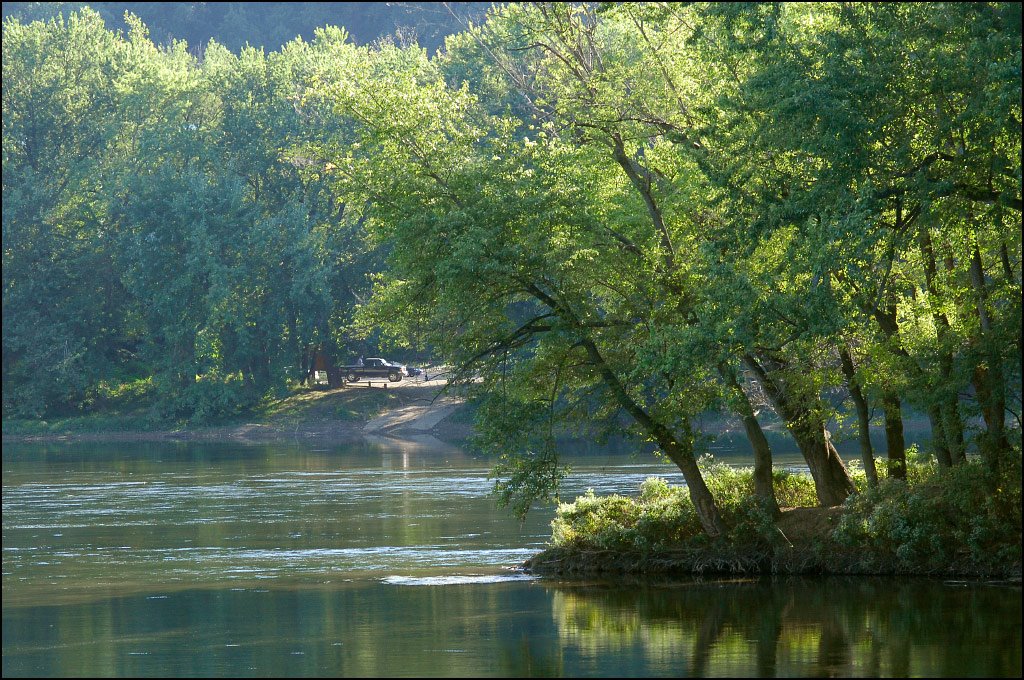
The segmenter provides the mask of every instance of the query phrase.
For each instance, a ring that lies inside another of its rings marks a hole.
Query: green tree
[[[5,19],[3,27],[3,390],[4,411],[33,417],[52,410],[73,409],[85,400],[90,386],[111,375],[123,346],[127,296],[116,273],[106,201],[110,172],[109,149],[118,136],[121,93],[109,84],[120,79],[131,65],[123,44],[104,29],[102,20],[94,12],[84,11],[68,18],[25,24]]]
[[[1003,3],[930,7],[903,5],[767,5],[754,8],[721,8],[720,34],[754,68],[737,106],[720,108],[727,117],[747,122],[756,145],[744,143],[734,177],[769,169],[767,180],[747,202],[746,213],[768,234],[792,229],[811,256],[804,268],[837,304],[832,317],[872,345],[866,354],[878,363],[868,371],[876,382],[901,390],[868,388],[891,405],[901,397],[930,414],[934,451],[943,466],[965,460],[964,418],[980,411],[987,428],[979,443],[995,469],[997,451],[1009,451],[1004,415],[1008,395],[1019,394],[1019,278],[1008,252],[1019,251],[1019,231],[1008,226],[1020,220],[1020,48],[1019,7]],[[760,31],[737,31],[753,19]],[[973,388],[966,402],[960,395]]]

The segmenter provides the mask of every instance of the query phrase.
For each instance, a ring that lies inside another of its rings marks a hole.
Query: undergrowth
[[[578,555],[611,551],[634,554],[640,560],[672,552],[698,551],[754,555],[771,569],[786,569],[784,562],[798,552],[801,569],[842,573],[885,573],[1018,575],[1021,563],[1021,478],[1020,456],[996,479],[980,462],[972,461],[951,469],[938,469],[934,464],[911,463],[907,481],[884,477],[876,488],[869,488],[862,471],[852,470],[857,491],[848,498],[835,527],[803,542],[798,551],[778,532],[773,516],[753,497],[753,471],[748,468],[734,468],[705,457],[700,465],[729,533],[713,541],[702,530],[686,488],[670,486],[663,478],[651,477],[642,483],[636,496],[614,495],[599,497],[590,490],[573,502],[560,504],[552,524],[551,549]],[[779,470],[773,474],[777,501],[782,508],[816,506],[817,502],[810,475]]]

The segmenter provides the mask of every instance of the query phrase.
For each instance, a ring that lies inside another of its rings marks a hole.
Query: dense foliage
[[[669,486],[663,478],[649,477],[640,487],[636,498],[617,495],[598,497],[591,490],[571,503],[560,503],[554,522],[551,544],[555,547],[579,550],[615,550],[647,553],[708,546],[708,537],[703,531],[692,502],[685,488]],[[744,545],[773,544],[780,540],[771,515],[756,500],[753,494],[753,473],[751,469],[737,469],[703,458],[701,467],[730,529],[731,539]],[[781,502],[790,507],[814,505],[814,490],[812,480],[804,475],[777,470],[772,478]]]
[[[684,488],[668,486],[663,479],[653,477],[643,482],[637,497],[585,495],[558,507],[549,549],[532,560],[534,570],[560,573],[614,571],[743,571],[914,574],[997,576],[1019,575],[1021,560],[1021,529],[1019,469],[1008,471],[992,494],[984,467],[978,462],[943,470],[932,464],[910,464],[909,480],[883,477],[879,485],[869,489],[862,470],[855,477],[861,492],[851,496],[830,528],[807,535],[786,536],[752,497],[753,474],[751,469],[734,469],[718,463],[702,466],[730,527],[728,543],[709,543]],[[774,479],[782,502],[794,506],[807,505],[815,494],[809,477],[777,471]]]
[[[465,22],[484,13],[490,3],[476,2],[445,3],[317,2],[3,2],[3,15],[27,23],[38,20],[47,21],[59,15],[67,16],[86,7],[96,11],[110,29],[126,29],[125,13],[137,16],[148,26],[155,44],[164,45],[177,40],[185,41],[192,52],[202,52],[211,39],[235,51],[247,46],[276,51],[297,37],[311,40],[316,28],[328,25],[345,27],[353,40],[361,45],[395,36],[409,43],[416,42],[432,50],[441,46],[446,36],[461,29]]]
[[[750,495],[769,517],[788,501],[778,497],[760,415],[768,408],[785,424],[809,466],[818,504],[841,505],[857,487],[835,449],[829,424],[851,412],[867,486],[908,478],[903,408],[926,414],[933,431],[928,457],[944,470],[964,465],[969,451],[980,452],[989,494],[1020,460],[1021,350],[1021,6],[1017,3],[514,3],[494,6],[481,24],[466,23],[437,56],[399,39],[358,47],[341,28],[325,28],[270,53],[250,48],[234,53],[212,41],[198,57],[181,42],[157,48],[139,19],[127,16],[127,35],[107,30],[100,15],[87,9],[39,23],[5,18],[3,30],[3,414],[29,416],[85,408],[115,393],[146,391],[162,413],[200,421],[240,410],[303,375],[310,346],[340,353],[371,340],[428,351],[453,366],[480,403],[480,445],[500,456],[497,491],[519,513],[558,489],[557,436],[576,427],[599,433],[623,430],[652,443],[683,472],[702,532],[724,536],[736,521],[697,463],[703,447],[700,414],[724,409],[742,421],[756,456]],[[879,472],[868,431],[875,412],[882,414],[887,439],[886,466]]]
[[[305,349],[325,346],[340,354],[347,342],[346,323],[355,302],[369,292],[368,274],[380,268],[376,251],[365,245],[364,205],[344,203],[327,183],[325,162],[296,150],[339,123],[295,104],[298,87],[328,69],[325,53],[346,42],[344,33],[336,30],[312,46],[299,41],[270,56],[249,48],[236,55],[211,42],[200,64],[179,42],[164,50],[153,46],[137,19],[126,37],[107,31],[97,14],[85,11],[47,24],[5,21],[3,37],[3,404],[5,415],[38,416],[82,409],[115,396],[133,384],[146,387],[160,413],[199,421],[237,411],[302,375]]]

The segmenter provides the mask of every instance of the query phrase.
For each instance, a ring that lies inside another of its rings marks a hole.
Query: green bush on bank
[[[671,487],[663,478],[651,477],[641,484],[639,496],[635,498],[618,495],[598,497],[590,490],[574,502],[561,504],[552,523],[552,544],[560,548],[615,550],[634,550],[644,553],[684,547],[700,547],[707,544],[708,538],[703,531],[686,487]],[[733,468],[706,456],[699,461],[708,486],[715,498],[724,521],[731,528],[728,540],[734,543],[770,544],[776,540],[777,532],[770,514],[753,495],[753,471],[748,468]],[[784,507],[806,506],[815,504],[814,485],[809,476],[776,469],[773,477],[778,503]]]
[[[813,553],[813,559],[802,556],[804,568],[849,573],[921,573],[1010,574],[1021,569],[1021,507],[1020,456],[1010,470],[994,481],[979,461],[940,471],[934,464],[913,463],[908,471],[909,482],[884,477],[877,488],[868,489],[862,471],[852,471],[858,491],[848,499],[835,529],[808,542],[802,548]],[[642,484],[637,498],[618,495],[599,497],[590,490],[574,502],[561,504],[552,523],[552,548],[577,552],[614,551],[645,557],[669,551],[711,549],[748,555],[757,550],[771,559],[784,557],[787,548],[770,514],[753,496],[753,472],[704,459],[701,466],[729,532],[724,539],[713,543],[703,532],[686,488],[670,486],[663,478],[651,477]],[[773,478],[780,507],[812,507],[817,505],[812,478],[806,474],[776,471]]]
[[[898,479],[883,479],[878,487],[850,496],[844,507],[844,513],[830,539],[840,551],[855,555],[864,567],[888,572],[939,573],[953,571],[999,573],[1021,563],[1021,458],[1017,456],[1009,468],[996,480],[979,460],[947,469],[939,468],[932,463],[913,465],[909,483]]]

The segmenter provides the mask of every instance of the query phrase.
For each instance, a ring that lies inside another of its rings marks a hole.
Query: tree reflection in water
[[[609,653],[671,664],[681,676],[928,676],[944,677],[973,676],[1019,677],[1021,673],[1020,587],[861,577],[835,578],[736,579],[727,581],[706,580],[629,586],[563,583],[551,586],[554,619],[562,645],[589,659],[600,659]]]

